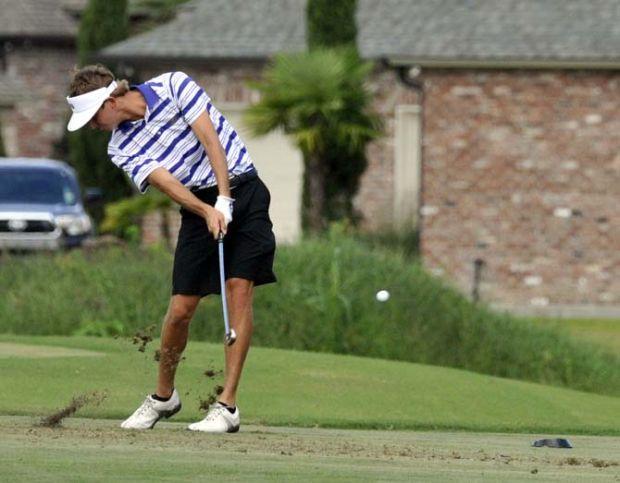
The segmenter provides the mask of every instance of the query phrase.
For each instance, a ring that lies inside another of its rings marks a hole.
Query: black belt
[[[258,176],[257,170],[253,167],[246,172],[237,175],[233,175],[233,176],[229,178],[229,186],[231,189],[236,187],[246,182],[257,178]]]
[[[235,188],[246,182],[257,178],[258,176],[257,170],[253,166],[251,169],[243,173],[231,176],[229,179],[229,185],[230,189]],[[209,187],[204,188],[197,187],[191,189],[192,192],[207,192],[207,190],[217,190],[217,185]]]

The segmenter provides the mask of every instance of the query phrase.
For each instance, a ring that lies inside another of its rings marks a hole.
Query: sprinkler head
[[[231,346],[236,340],[237,335],[234,329],[230,329],[230,333],[226,334],[225,338],[225,342],[227,346]]]

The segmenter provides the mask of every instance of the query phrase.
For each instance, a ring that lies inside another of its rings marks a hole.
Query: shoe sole
[[[178,403],[180,404],[171,410],[167,411],[163,411],[159,413],[159,418],[153,422],[149,429],[153,429],[153,428],[157,422],[163,418],[169,419],[171,417],[180,411],[182,407],[182,403]]]
[[[188,431],[203,433],[212,434],[219,434],[236,433],[239,431],[240,427],[239,425],[231,428],[224,432],[214,431],[206,431],[187,428]]]

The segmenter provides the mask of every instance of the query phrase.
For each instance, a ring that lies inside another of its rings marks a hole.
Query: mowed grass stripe
[[[492,377],[460,370],[409,363],[348,356],[261,348],[252,348],[249,354],[238,402],[242,415],[242,423],[350,428],[441,429],[569,434],[600,434],[619,435],[620,398],[599,395],[537,384]],[[157,342],[151,343],[143,354],[130,341],[118,339],[12,336],[0,336],[0,342],[73,348],[106,353],[101,357],[63,357],[43,359],[8,358],[0,360],[0,370],[6,387],[11,387],[0,400],[0,414],[45,415],[67,404],[73,395],[95,390],[106,391],[109,397],[98,407],[86,407],[79,412],[80,416],[121,419],[129,415],[154,387],[157,365],[152,359]],[[205,369],[222,369],[223,349],[221,345],[195,342],[189,345],[179,371],[177,385],[185,407],[174,421],[188,421],[200,418],[199,399],[207,396],[218,381],[204,376]]]
[[[13,357],[30,358],[43,358],[66,357],[78,357],[101,356],[106,354],[78,349],[49,346],[20,344],[18,343],[0,343],[0,358],[9,358]]]

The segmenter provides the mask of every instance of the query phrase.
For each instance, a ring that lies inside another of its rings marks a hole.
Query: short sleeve
[[[201,113],[207,111],[210,99],[206,92],[190,77],[183,72],[172,72],[170,78],[170,86],[172,99],[176,102],[184,120],[190,125],[199,117]]]
[[[123,169],[142,194],[146,192],[149,185],[147,178],[153,171],[159,167],[162,167],[160,163],[145,156],[136,155],[132,156],[128,156],[117,154],[109,154],[112,162],[118,167]]]

